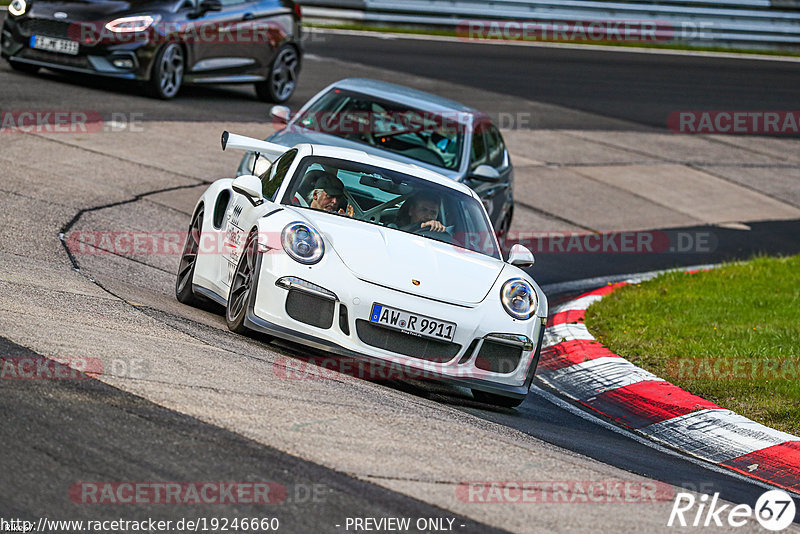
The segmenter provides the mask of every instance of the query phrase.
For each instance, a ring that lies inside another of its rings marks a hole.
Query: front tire
[[[257,265],[257,235],[256,231],[251,231],[246,241],[240,258],[233,276],[227,301],[225,317],[228,328],[232,331],[241,334],[248,332],[245,322],[247,311],[253,291]]]
[[[158,51],[155,57],[153,65],[150,79],[146,86],[148,94],[153,97],[166,100],[173,98],[177,95],[182,85],[185,65],[185,61],[183,49],[178,43],[168,43]]]
[[[259,100],[280,104],[286,102],[293,95],[296,88],[300,65],[300,57],[297,50],[292,45],[285,45],[278,50],[270,68],[270,72],[267,81],[254,84]]]
[[[490,393],[474,389],[472,391],[474,399],[478,402],[504,408],[517,408],[525,399],[524,397],[520,399]]]
[[[192,286],[199,249],[200,239],[204,215],[204,206],[201,205],[191,222],[183,252],[181,256],[176,282],[176,287],[175,291],[177,300],[184,304],[195,306],[201,303],[193,291]]]

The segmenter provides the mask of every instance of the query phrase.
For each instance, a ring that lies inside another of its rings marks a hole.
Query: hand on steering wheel
[[[429,231],[438,232],[445,232],[446,228],[443,223],[437,220],[429,220],[431,221],[423,222],[420,226],[422,229],[427,227]]]
[[[399,228],[404,231],[416,233],[427,232],[446,232],[446,227],[440,222],[435,220],[431,220],[420,224],[416,223],[411,223]]]

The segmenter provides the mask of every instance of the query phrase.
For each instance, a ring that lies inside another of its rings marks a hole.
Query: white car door
[[[247,237],[256,224],[258,219],[278,208],[276,195],[282,183],[298,152],[297,150],[289,150],[274,162],[261,176],[262,190],[263,197],[254,204],[252,200],[243,194],[233,191],[225,217],[222,229],[223,244],[218,281],[223,294],[227,296],[235,270],[244,248]]]
[[[246,239],[251,227],[251,221],[254,220],[253,212],[262,209],[264,204],[254,207],[248,198],[239,193],[233,192],[222,228],[222,246],[220,267],[218,282],[224,289],[223,294],[227,295],[231,281]]]

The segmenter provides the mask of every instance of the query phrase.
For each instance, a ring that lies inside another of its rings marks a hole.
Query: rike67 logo
[[[719,503],[719,492],[712,495],[703,494],[698,498],[692,493],[677,493],[667,526],[689,527],[740,527],[746,525],[754,517],[763,528],[772,531],[781,531],[789,527],[795,518],[796,508],[795,502],[789,494],[780,490],[770,490],[761,495],[756,502],[755,507],[745,504],[732,505]]]

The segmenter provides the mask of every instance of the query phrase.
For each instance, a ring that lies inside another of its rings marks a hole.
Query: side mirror
[[[285,124],[289,122],[290,118],[290,108],[285,106],[277,105],[270,108],[270,117],[277,121]]]
[[[531,251],[527,248],[519,244],[514,244],[511,249],[508,260],[508,263],[521,268],[526,267],[531,267],[534,263],[534,257]]]
[[[500,173],[495,169],[488,165],[484,164],[479,166],[473,171],[468,176],[469,179],[486,182],[498,182],[500,178]]]
[[[254,206],[263,203],[262,192],[262,185],[260,180],[258,177],[251,175],[242,175],[235,179],[231,186],[234,192],[241,194],[247,197]]]

